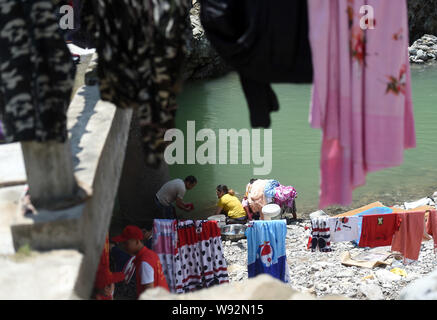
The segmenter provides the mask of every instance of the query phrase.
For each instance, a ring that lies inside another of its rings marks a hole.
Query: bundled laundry
[[[279,181],[272,179],[269,180],[265,179],[257,179],[246,185],[246,196],[248,204],[252,212],[262,212],[262,208],[269,204],[273,203],[279,205],[283,210],[290,208],[294,217],[296,217],[296,207],[295,200],[297,197],[297,190],[292,186],[284,186]]]

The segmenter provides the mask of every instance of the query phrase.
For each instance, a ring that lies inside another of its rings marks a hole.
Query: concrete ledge
[[[68,113],[68,130],[75,178],[83,189],[87,190],[89,196],[85,202],[60,210],[37,209],[34,215],[23,216],[21,200],[26,189],[27,177],[20,144],[0,145],[0,160],[2,164],[0,170],[0,242],[0,254],[12,256],[21,246],[28,245],[31,250],[50,252],[55,249],[72,249],[80,255],[80,261],[71,277],[75,282],[71,289],[69,298],[76,297],[88,300],[93,287],[94,277],[109,227],[124,160],[133,111],[118,109],[113,104],[100,100],[99,87],[95,86],[83,86],[78,89],[71,102]],[[37,256],[34,260],[43,263],[42,256]],[[34,298],[38,299],[43,298],[36,291]],[[21,279],[21,275],[15,274],[14,278]],[[42,274],[33,270],[33,274]]]
[[[36,253],[18,254],[11,258],[4,257],[0,256],[0,263],[1,267],[0,278],[0,300],[16,300],[20,299],[31,300],[57,300],[70,299],[82,258],[82,254],[75,250],[56,250],[51,252],[41,253]]]

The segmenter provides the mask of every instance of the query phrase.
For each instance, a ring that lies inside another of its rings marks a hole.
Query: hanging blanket
[[[223,254],[221,239],[221,233],[216,221],[197,221],[188,220],[184,221],[179,221],[177,225],[177,246],[175,250],[173,269],[175,273],[175,289],[176,293],[184,293],[218,284],[229,282],[226,261]]]
[[[287,230],[285,220],[276,220],[272,221],[253,221],[246,230],[248,249],[248,278],[254,277],[259,274],[266,273],[276,278],[285,282],[288,282],[288,267],[286,259],[285,239]]]
[[[177,236],[176,232],[177,228],[176,220],[166,219],[155,219],[153,229],[153,236],[152,249],[158,256],[160,260],[167,283],[171,292],[175,292],[175,281],[173,261],[177,240]]]

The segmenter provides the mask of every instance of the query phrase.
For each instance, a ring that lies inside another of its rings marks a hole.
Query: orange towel
[[[426,230],[427,234],[432,235],[434,242],[434,252],[436,251],[437,247],[437,214],[436,210],[430,210],[429,212],[429,216],[427,220],[426,226]]]
[[[422,239],[424,231],[424,223],[425,211],[417,211],[413,212],[412,211],[408,212],[399,212],[398,215],[402,218],[400,229],[394,234],[392,244],[392,251],[396,251],[401,252],[404,257],[413,260],[417,260],[419,256]]]

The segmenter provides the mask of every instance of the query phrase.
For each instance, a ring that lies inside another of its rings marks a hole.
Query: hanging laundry
[[[175,293],[184,293],[215,285],[229,282],[226,261],[223,254],[220,229],[215,221],[185,220],[187,221],[179,221],[177,225],[177,245],[174,258],[175,288]]]
[[[67,113],[75,77],[75,69],[70,52],[65,43],[55,15],[55,9],[51,0],[20,1],[4,1],[0,2],[0,115],[2,121],[5,139],[7,143],[22,141],[31,141],[44,142],[52,140],[64,143],[68,135],[66,123],[67,119]]]
[[[288,267],[286,259],[286,254],[285,241],[287,230],[285,220],[263,221],[259,220],[250,223],[246,231],[248,254],[248,278],[254,277],[259,274],[266,273],[284,282],[289,282]]]
[[[382,207],[374,207],[359,213],[357,213],[353,216],[360,217],[372,215],[380,215],[393,213],[393,209],[392,209],[388,207],[380,206]],[[354,241],[355,244],[358,245],[360,241],[362,229],[362,219],[361,219],[359,220],[358,221],[358,234]]]
[[[311,227],[312,225],[310,243],[311,251],[314,252],[318,249],[321,252],[332,252],[331,244],[331,240],[330,229],[328,223],[329,216],[320,216],[315,218],[311,219]]]
[[[206,35],[212,45],[223,59],[239,73],[240,81],[249,107],[251,126],[268,128],[271,124],[270,113],[279,110],[279,103],[274,91],[271,87],[271,83],[310,83],[312,79],[312,70],[311,51],[308,39],[308,23],[307,0],[279,0],[269,1],[235,0],[216,1],[212,0],[202,0],[200,19]]]
[[[159,166],[163,158],[163,153],[167,144],[164,140],[165,130],[176,127],[174,120],[177,108],[176,95],[181,85],[181,68],[187,52],[186,43],[191,34],[189,15],[190,1],[186,0],[143,1],[137,0],[108,0],[104,1],[84,0],[81,18],[82,24],[89,33],[93,35],[98,55],[98,74],[101,99],[112,103],[119,108],[137,108],[139,114],[143,148],[145,152],[147,164],[154,167]]]
[[[401,252],[404,257],[404,261],[407,259],[418,260],[420,252],[421,245],[423,238],[425,224],[424,220],[425,216],[425,211],[420,211],[416,212],[397,213],[401,219],[400,229],[394,234],[393,239],[391,246],[392,251],[396,251]]]
[[[175,283],[174,260],[174,254],[177,244],[177,221],[169,219],[154,219],[153,230],[152,249],[158,256],[160,260],[167,283],[170,291],[174,293],[175,291]]]
[[[432,235],[434,243],[434,253],[436,252],[437,246],[437,211],[435,210],[430,210],[429,212],[428,219],[426,223],[426,230],[427,234]]]
[[[392,243],[393,236],[395,232],[399,229],[401,222],[397,214],[385,214],[381,215],[369,215],[363,216],[361,235],[359,242],[359,247],[369,247],[371,248],[383,246],[390,246]],[[423,227],[422,229],[422,235],[423,233]]]
[[[328,218],[328,226],[330,230],[330,242],[339,242],[352,241],[359,238],[359,224],[362,220],[362,217],[356,216],[352,217]]]
[[[414,148],[416,144],[412,106],[410,70],[408,52],[408,22],[406,1],[390,0],[385,1],[369,0],[335,0],[331,1],[309,0],[310,37],[314,66],[314,80],[310,113],[310,123],[312,127],[322,129],[320,198],[319,207],[323,208],[333,204],[348,205],[352,202],[352,189],[365,184],[367,173],[400,165],[403,161],[403,149]],[[373,22],[375,29],[360,28],[362,16],[359,9],[364,5],[373,6],[375,16]]]

